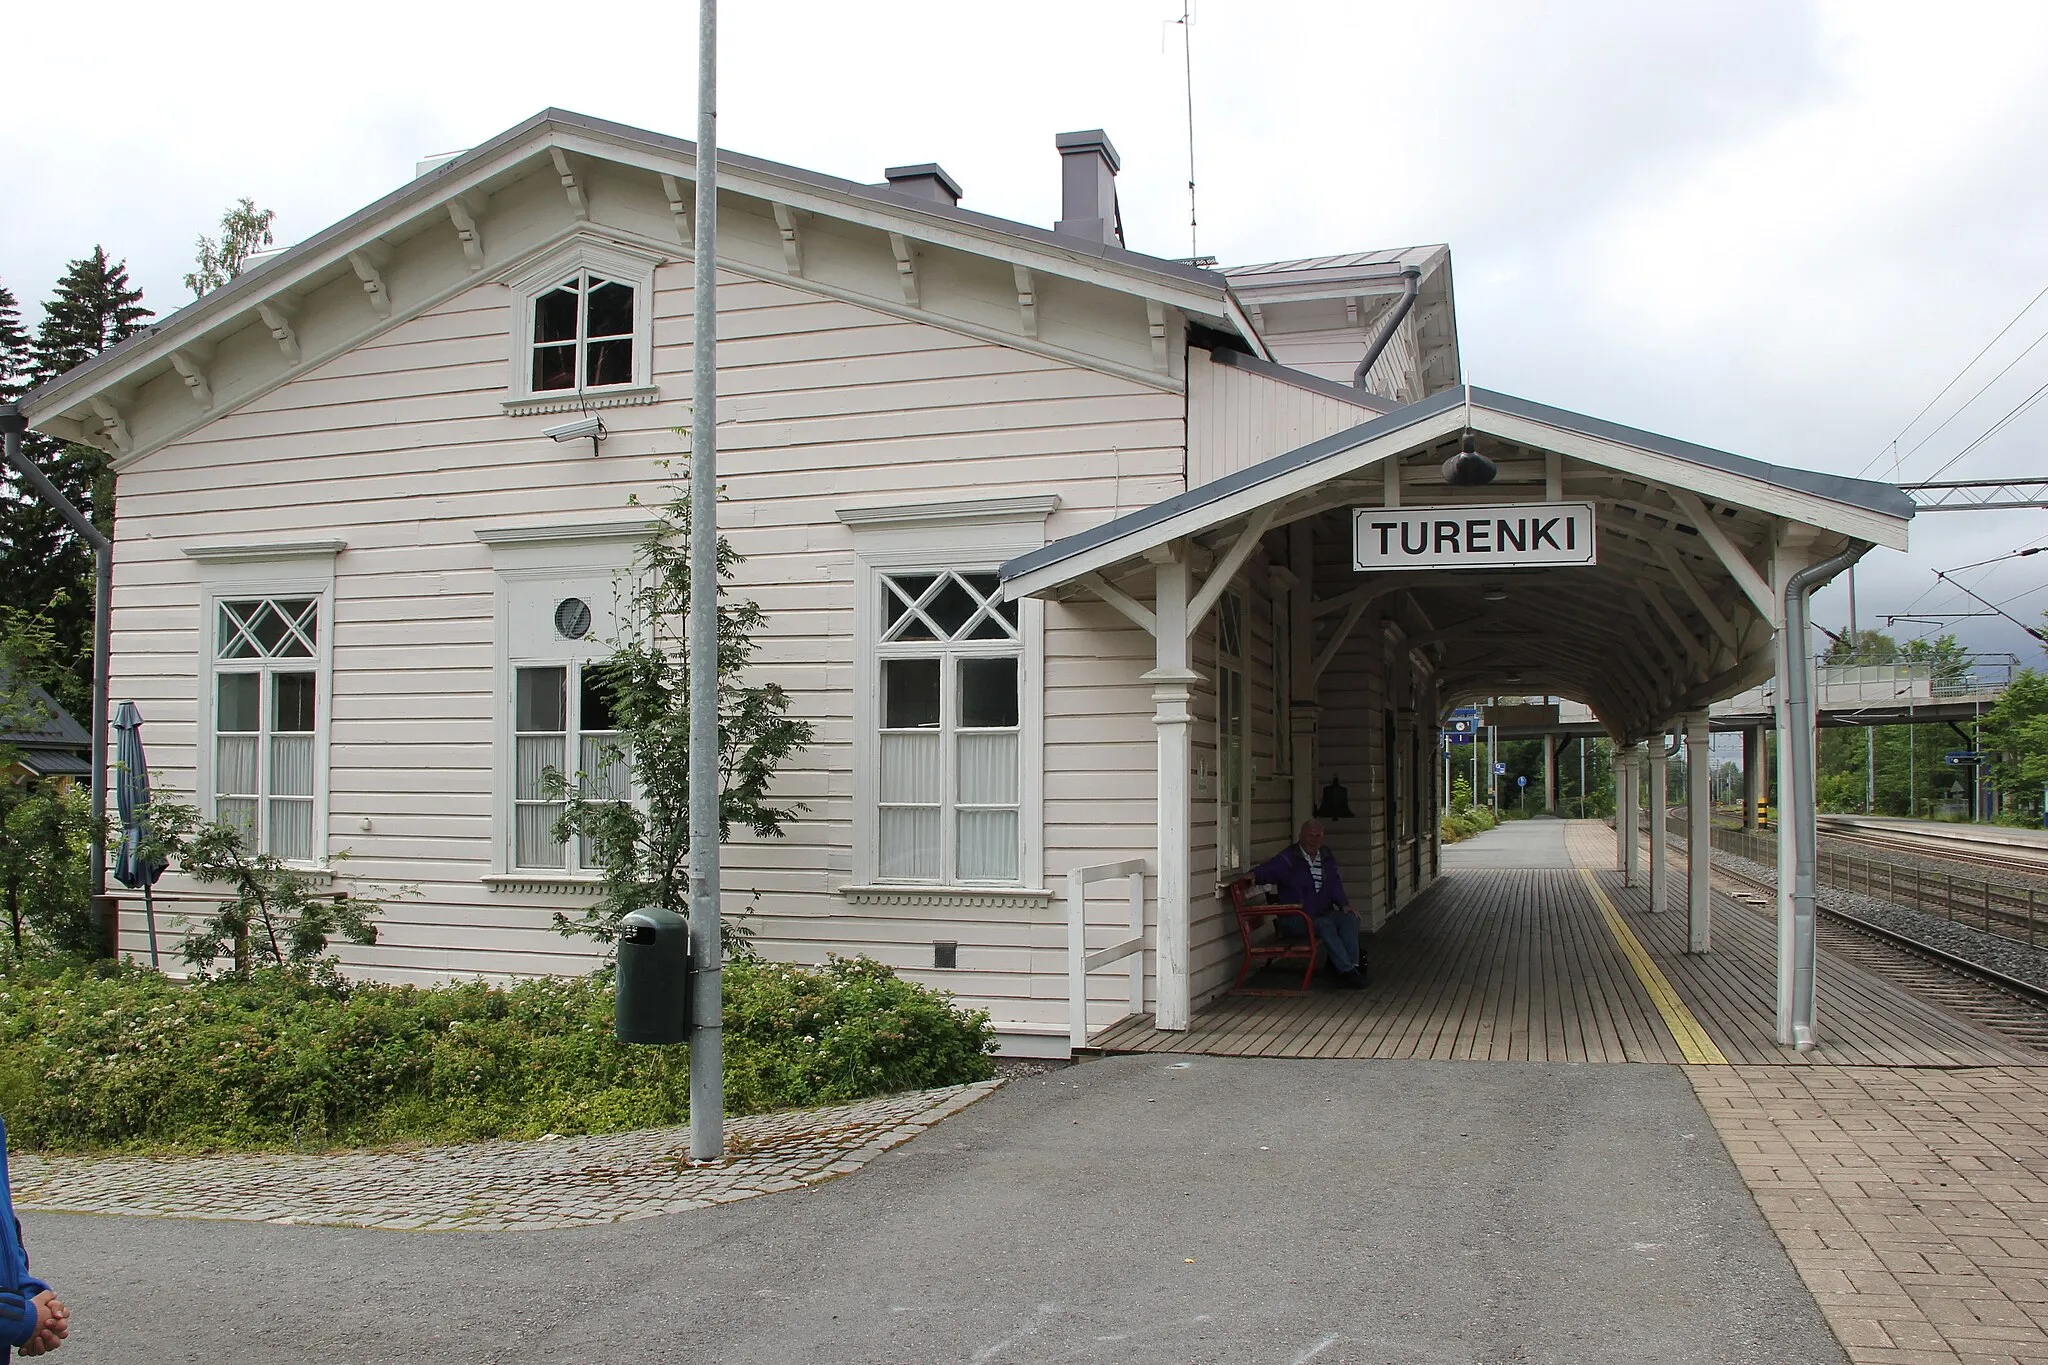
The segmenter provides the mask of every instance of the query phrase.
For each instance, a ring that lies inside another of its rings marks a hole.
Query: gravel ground
[[[1861,918],[1984,966],[2043,988],[2048,988],[2048,950],[2029,948],[2025,944],[1875,898],[1824,887],[1816,892],[1821,907]],[[1747,877],[1776,887],[1776,868],[1717,850],[1714,862]],[[1673,848],[1683,847],[1683,841],[1673,838]]]

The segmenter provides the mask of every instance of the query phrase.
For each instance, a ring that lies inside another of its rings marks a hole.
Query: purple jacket
[[[1348,908],[1348,902],[1334,856],[1326,846],[1320,850],[1322,865],[1322,890],[1317,892],[1308,859],[1297,843],[1257,867],[1250,873],[1255,881],[1276,885],[1280,902],[1301,904],[1312,917],[1321,917],[1341,908]]]

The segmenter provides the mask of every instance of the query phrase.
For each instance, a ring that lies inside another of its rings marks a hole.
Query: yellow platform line
[[[1695,1064],[1728,1065],[1728,1060],[1712,1040],[1602,890],[1591,869],[1581,868],[1581,874],[1611,933],[1669,1029],[1686,1061]]]

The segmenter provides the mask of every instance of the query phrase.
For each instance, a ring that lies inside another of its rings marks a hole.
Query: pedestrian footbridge
[[[1713,893],[1713,953],[1688,953],[1688,916],[1678,908],[1652,914],[1646,888],[1625,886],[1616,865],[1614,834],[1603,822],[1517,821],[1445,851],[1443,878],[1368,941],[1373,983],[1369,990],[1227,995],[1195,1013],[1186,1031],[1157,1030],[1150,1015],[1134,1015],[1092,1040],[1096,1051],[1287,1057],[1952,1067],[2048,1064],[2048,1056],[1991,1033],[1822,948],[1819,965],[1824,1004],[1820,1046],[1805,1052],[1773,1043],[1778,941],[1773,911]]]

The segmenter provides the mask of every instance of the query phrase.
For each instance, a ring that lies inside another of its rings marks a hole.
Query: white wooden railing
[[[1067,877],[1069,1012],[1071,1045],[1078,1050],[1088,1045],[1087,978],[1090,972],[1129,957],[1130,1014],[1144,1011],[1144,879],[1147,868],[1146,859],[1138,858],[1072,870]],[[1130,937],[1091,953],[1086,950],[1087,898],[1089,885],[1121,878],[1128,879]]]

